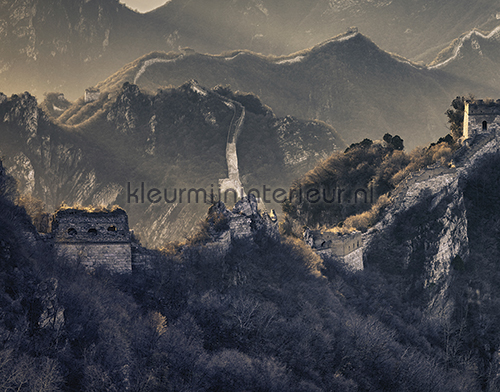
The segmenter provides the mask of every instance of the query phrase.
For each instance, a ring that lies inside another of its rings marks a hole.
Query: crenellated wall
[[[110,211],[98,211],[94,212],[80,209],[65,209],[57,212],[53,218],[52,229],[52,234],[57,253],[71,261],[80,263],[90,270],[100,267],[105,267],[115,272],[123,273],[130,272],[132,268],[131,235],[128,224],[128,218],[126,212],[121,209]]]

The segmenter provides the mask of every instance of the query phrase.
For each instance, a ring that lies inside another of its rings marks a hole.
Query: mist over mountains
[[[191,181],[204,187],[213,184],[225,175],[224,139],[231,113],[223,99],[240,99],[248,113],[239,151],[244,185],[271,183],[284,187],[332,151],[366,138],[378,139],[386,132],[403,137],[407,149],[434,141],[447,133],[445,111],[453,97],[471,92],[479,96],[498,96],[500,92],[495,64],[499,52],[498,29],[490,33],[469,32],[451,43],[428,68],[382,49],[388,45],[381,39],[382,47],[355,28],[335,37],[288,55],[265,55],[258,52],[279,54],[306,47],[305,41],[281,47],[271,39],[305,37],[313,42],[323,34],[328,38],[346,23],[359,25],[375,38],[374,26],[385,18],[392,18],[388,26],[408,24],[408,37],[415,33],[417,24],[433,26],[424,31],[434,38],[432,47],[420,39],[422,46],[406,43],[421,54],[445,46],[446,35],[441,34],[444,27],[454,23],[447,33],[459,36],[458,30],[479,26],[496,27],[496,3],[485,1],[481,6],[468,4],[468,12],[464,14],[465,3],[447,4],[412,2],[404,10],[392,2],[288,2],[286,6],[278,1],[217,1],[209,3],[171,1],[148,14],[138,14],[114,0],[30,2],[0,2],[3,37],[0,47],[2,66],[1,85],[4,92],[29,90],[35,96],[50,88],[59,94],[49,93],[41,104],[42,112],[48,115],[46,125],[48,137],[83,138],[90,158],[80,169],[86,171],[86,176],[112,185],[113,191],[79,191],[48,186],[27,186],[53,208],[64,200],[71,202],[112,202],[129,178],[142,182],[150,176],[158,183],[168,178],[172,186]],[[34,126],[24,119],[13,121],[6,116],[3,123],[6,142],[2,147],[7,166],[14,165],[21,179],[31,178],[31,170],[14,161],[21,152],[27,156],[20,139],[13,143],[13,128],[30,129]],[[38,113],[34,101],[25,94],[6,100],[5,105],[15,104],[19,112]],[[100,89],[99,100],[90,103],[81,98],[71,101],[91,85]],[[202,139],[207,147],[203,152],[190,148]],[[185,180],[180,180],[180,166],[189,168],[182,171]],[[266,48],[257,46],[264,41],[272,46]],[[277,183],[275,173],[285,173]],[[334,30],[321,30],[325,23]],[[371,24],[356,23],[370,18]],[[440,17],[441,25],[430,23]],[[236,48],[220,54],[206,54]],[[133,155],[134,164],[125,163]],[[309,123],[298,119],[316,119]],[[163,232],[153,242],[166,236]],[[409,57],[418,57],[402,50]]]
[[[125,63],[154,49],[172,49],[172,47],[164,46],[162,36],[146,17],[132,11],[116,0],[71,1],[63,0],[38,1],[34,0],[24,1],[0,1],[0,82],[3,92],[11,94],[28,90],[33,94],[41,97],[44,92],[62,91],[72,98],[80,96],[85,88],[107,76]]]
[[[187,1],[173,0],[148,14],[173,26],[180,41],[200,52],[218,53],[224,50],[245,49],[267,54],[288,54],[309,47],[345,31],[352,26],[356,26],[384,50],[415,60],[430,61],[455,38],[474,28],[487,28],[498,23],[499,3],[493,0],[474,2],[464,0],[454,1],[401,0],[397,1],[377,0],[356,0],[352,1],[338,0],[291,1],[281,0],[219,0],[207,2],[202,0]]]
[[[229,85],[236,90],[254,92],[280,116],[292,113],[301,118],[315,118],[331,124],[349,144],[366,137],[374,139],[380,137],[381,131],[401,135],[409,149],[435,140],[447,133],[445,112],[452,97],[472,91],[482,94],[495,96],[500,91],[500,87],[494,83],[487,85],[479,81],[470,81],[462,74],[450,74],[438,69],[429,69],[383,51],[369,39],[354,29],[314,47],[288,56],[277,57],[265,56],[246,51],[234,51],[219,55],[209,55],[188,51],[178,54],[152,53],[128,65],[97,86],[106,91],[125,81],[133,82],[148,90],[153,91],[162,86],[176,86],[193,77],[204,86]]]
[[[13,129],[24,129],[18,135],[29,135],[34,125],[29,121],[4,118],[2,154],[7,154],[6,165],[14,167],[26,190],[33,191],[53,209],[62,201],[111,204],[129,179],[156,183],[168,178],[170,186],[211,185],[225,177],[224,140],[231,113],[223,99],[240,99],[248,113],[239,151],[244,186],[269,183],[284,187],[334,150],[366,138],[378,139],[386,132],[403,137],[407,150],[436,140],[448,132],[444,113],[453,97],[471,92],[479,96],[498,96],[500,92],[495,65],[499,49],[497,33],[467,33],[450,44],[428,68],[383,50],[391,47],[379,34],[381,44],[370,39],[381,20],[393,27],[409,23],[405,37],[415,36],[416,24],[432,26],[418,33],[429,35],[418,44],[408,42],[393,47],[413,58],[441,49],[450,40],[473,26],[496,27],[496,3],[486,1],[482,6],[468,4],[468,13],[463,13],[465,3],[447,4],[412,2],[404,10],[392,2],[288,2],[286,6],[278,1],[218,1],[209,3],[172,1],[147,14],[138,14],[114,0],[37,2],[33,0],[0,3],[2,35],[0,50],[2,64],[1,87],[5,93],[28,90],[32,93],[10,98],[3,105],[14,105],[19,112],[37,113],[36,104],[41,103],[40,121],[57,151],[70,140],[69,155],[77,144],[85,144],[81,157],[88,159],[71,175],[64,164],[45,172],[39,168],[55,165],[52,159],[36,168],[21,139],[14,137]],[[171,224],[162,214],[163,229],[150,238],[152,244],[177,231],[181,220],[186,231],[205,210],[201,208],[188,218],[176,211]],[[82,98],[83,90],[91,85],[100,89],[99,100],[89,103]],[[80,178],[72,189],[60,181],[76,177]],[[203,153],[192,143],[204,141]],[[60,93],[48,93],[43,102],[39,95],[50,90]],[[109,189],[100,189],[97,183],[108,183]],[[406,43],[416,52],[404,52]],[[385,31],[382,37],[398,37]],[[363,29],[347,28],[355,23]],[[348,31],[331,39],[337,31]],[[318,45],[318,37],[329,38]],[[445,35],[441,29],[452,24]],[[36,155],[45,159],[37,146]],[[431,21],[441,17],[439,26]],[[38,102],[28,98],[37,94]]]
[[[292,1],[230,1],[222,0],[207,2],[174,0],[147,14],[136,13],[115,0],[70,1],[64,0],[39,1],[35,0],[0,1],[0,81],[3,92],[9,94],[28,91],[40,97],[44,92],[61,91],[71,100],[81,96],[84,89],[103,80],[126,63],[155,50],[166,51],[178,51],[183,47],[192,47],[196,52],[217,54],[225,51],[246,50],[264,54],[285,55],[309,48],[346,31],[352,26],[357,26],[360,32],[375,42],[382,50],[392,52],[413,60],[428,63],[453,40],[475,28],[490,31],[498,26],[499,4],[492,0],[471,3],[463,0],[456,2],[420,1],[330,1],[322,0],[310,2]]]
[[[298,173],[304,173],[336,150],[345,148],[345,144],[332,127],[324,123],[299,120],[292,117],[278,118],[254,96],[234,93],[228,89],[208,90],[191,81],[178,88],[162,90],[153,95],[143,94],[136,85],[127,84],[114,94],[104,95],[101,100],[89,103],[80,100],[61,113],[53,108],[64,103],[59,96],[49,95],[39,108],[35,98],[27,93],[19,96],[3,97],[0,107],[0,138],[1,152],[10,171],[19,180],[22,192],[35,195],[46,204],[49,211],[56,209],[61,203],[103,205],[119,204],[128,211],[132,225],[142,236],[145,243],[160,246],[171,240],[182,239],[195,229],[211,202],[210,191],[214,188],[217,195],[218,180],[227,177],[226,146],[228,130],[235,112],[227,103],[237,102],[244,107],[246,112],[242,131],[237,144],[240,174],[244,188],[268,186],[287,188]],[[127,196],[142,184],[148,188],[167,189],[170,202],[153,203],[136,200]],[[206,189],[207,199],[193,195],[190,203],[186,198],[187,193],[181,202],[180,189]]]
[[[0,385],[7,391],[247,391],[258,392],[467,391],[496,392],[500,390],[500,136],[500,101],[486,98],[500,98],[500,6],[497,0],[466,1],[412,0],[172,0],[148,14],[137,14],[115,0],[0,0],[0,179]],[[464,142],[459,133],[468,92],[485,99],[473,103],[471,137]],[[250,196],[217,200],[219,184],[241,184]],[[295,199],[266,202],[264,187],[283,198],[295,192]],[[108,218],[118,212],[120,222]]]

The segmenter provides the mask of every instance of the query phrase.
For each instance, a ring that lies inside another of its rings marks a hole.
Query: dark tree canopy
[[[370,147],[373,143],[374,142],[370,139],[366,138],[361,141],[362,142],[357,143],[353,143],[343,152],[346,153],[354,149],[359,147],[360,148],[366,149]]]
[[[404,142],[402,138],[400,136],[396,135],[393,137],[391,134],[387,133],[383,136],[383,139],[387,144],[389,146],[396,150],[398,150],[402,151],[404,148]]]
[[[464,96],[458,96],[452,101],[451,105],[452,109],[448,109],[445,113],[448,118],[448,122],[450,125],[450,132],[455,140],[459,139],[463,134],[463,125],[464,111],[465,107],[464,103],[466,99]],[[469,96],[472,98],[472,95]]]

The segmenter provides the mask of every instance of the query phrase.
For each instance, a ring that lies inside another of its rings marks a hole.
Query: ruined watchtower
[[[478,100],[466,100],[464,104],[464,112],[463,135],[464,140],[471,138],[481,133],[496,133],[500,128],[500,101],[476,99]]]
[[[57,211],[54,216],[52,226],[52,232],[55,249],[59,255],[75,262],[80,263],[90,270],[103,266],[115,272],[123,273],[132,272],[131,237],[128,224],[128,217],[125,211],[120,209],[97,211],[71,208]]]
[[[348,233],[342,233],[331,230],[327,230],[323,231],[306,229],[303,234],[305,242],[320,255],[323,255],[336,258],[341,260],[353,270],[363,270],[363,250],[362,235],[360,231],[355,231]]]
[[[97,88],[88,88],[85,90],[84,99],[85,103],[88,103],[96,101],[100,98],[100,90]]]

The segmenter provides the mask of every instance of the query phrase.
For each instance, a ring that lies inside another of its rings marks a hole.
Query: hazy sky
[[[166,3],[171,0],[121,0],[120,2],[125,4],[130,8],[134,10],[138,10],[140,12],[146,12],[156,8]]]

